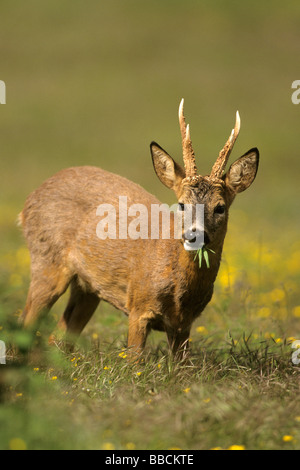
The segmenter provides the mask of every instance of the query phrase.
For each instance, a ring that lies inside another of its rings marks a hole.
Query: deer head
[[[178,211],[185,210],[186,204],[193,208],[198,204],[204,204],[204,245],[211,249],[218,249],[223,243],[227,228],[228,214],[229,208],[237,194],[248,188],[254,180],[257,172],[259,160],[259,153],[257,148],[251,149],[232,164],[228,171],[224,173],[226,165],[240,130],[240,117],[237,111],[235,126],[212,168],[210,175],[202,176],[198,172],[190,135],[190,127],[186,124],[183,110],[184,100],[182,100],[179,109],[179,121],[182,139],[184,169],[164,150],[155,142],[151,142],[151,151],[154,168],[158,177],[163,184],[175,192],[178,202]],[[182,227],[182,238],[185,250],[194,250],[198,248],[194,243],[197,232],[203,231],[203,227],[197,226],[197,222],[194,217],[191,227]]]

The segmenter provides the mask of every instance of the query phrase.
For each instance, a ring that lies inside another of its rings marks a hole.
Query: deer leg
[[[84,291],[74,279],[71,285],[71,291],[69,300],[62,317],[58,324],[58,329],[63,332],[65,332],[67,337],[71,337],[74,339],[79,336],[82,331],[92,316],[99,304],[100,298],[94,293]]]
[[[130,354],[132,358],[139,356],[143,352],[150,329],[150,322],[153,318],[153,313],[147,313],[141,314],[133,310],[129,315],[129,322],[128,343],[128,347],[130,350]]]
[[[189,354],[189,344],[190,328],[182,330],[181,328],[176,329],[178,330],[173,330],[167,331],[168,343],[173,355],[176,360],[180,360],[188,358]]]
[[[32,279],[30,285],[25,308],[22,317],[24,327],[29,328],[33,328],[41,317],[46,314],[58,299],[66,290],[70,281],[69,275],[62,271],[45,269],[44,271],[35,272],[33,269]]]

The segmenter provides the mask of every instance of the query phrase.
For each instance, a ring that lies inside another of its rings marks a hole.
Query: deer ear
[[[183,178],[185,178],[185,172],[181,166],[175,162],[171,156],[156,143],[152,142],[150,146],[152,158],[154,169],[158,177],[163,184],[176,192]]]
[[[239,193],[247,189],[251,185],[255,178],[257,172],[259,161],[259,152],[257,148],[253,148],[244,155],[234,162],[230,167],[228,171],[223,178],[224,178],[226,185],[232,189],[235,194]]]

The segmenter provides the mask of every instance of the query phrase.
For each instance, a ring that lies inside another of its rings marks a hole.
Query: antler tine
[[[185,119],[183,111],[184,105],[184,100],[183,97],[180,103],[179,110],[179,121],[182,138],[182,141],[184,141],[186,137],[186,126]]]
[[[230,135],[222,150],[220,151],[219,156],[213,166],[210,176],[213,178],[221,178],[225,169],[225,167],[229,158],[230,154],[232,150],[239,133],[241,124],[239,112],[237,110],[236,117],[235,126]]]
[[[186,125],[183,109],[184,105],[184,99],[182,99],[179,108],[179,121],[182,139],[183,155],[184,165],[185,167],[186,177],[192,177],[197,175],[197,171],[194,152],[192,146],[192,142],[191,142],[189,125]]]

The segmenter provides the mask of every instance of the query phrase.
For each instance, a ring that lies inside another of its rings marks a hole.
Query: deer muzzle
[[[204,246],[205,245],[209,243],[209,237],[206,231],[198,228],[194,229],[193,228],[189,228],[184,232],[182,237],[184,242],[184,246],[185,250],[190,251],[198,250]]]

